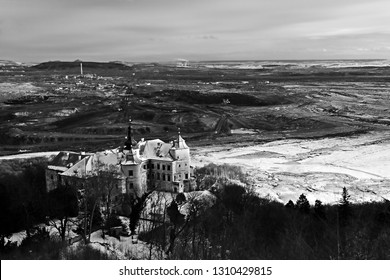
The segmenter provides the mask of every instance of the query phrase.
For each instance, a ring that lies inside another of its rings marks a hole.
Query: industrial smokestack
[[[83,69],[82,62],[80,62],[80,73],[82,77],[83,75]]]

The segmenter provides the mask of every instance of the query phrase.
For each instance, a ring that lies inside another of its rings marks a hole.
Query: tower
[[[129,122],[129,123],[127,135],[127,141],[126,139],[124,149],[126,150],[130,150],[137,145],[137,142],[133,139],[132,134],[132,126],[131,128],[132,121],[130,117]]]
[[[145,192],[147,187],[146,182],[146,169],[142,159],[141,159],[139,151],[140,151],[139,146],[132,136],[132,129],[131,125],[132,121],[130,118],[127,134],[127,138],[125,142],[123,151],[124,157],[121,163],[121,169],[123,173],[126,178],[126,188],[128,192],[132,192],[139,197]]]
[[[176,183],[175,189],[175,193],[176,191],[180,192],[184,191],[189,188],[190,179],[191,175],[190,160],[190,148],[186,145],[185,141],[181,136],[180,128],[178,128],[177,138],[175,139],[172,147],[170,150],[171,157],[173,158],[173,167],[172,172],[173,170],[174,186]]]

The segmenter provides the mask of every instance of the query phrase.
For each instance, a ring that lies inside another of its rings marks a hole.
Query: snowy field
[[[326,203],[335,203],[340,199],[343,186],[347,187],[353,201],[358,202],[390,199],[390,132],[376,132],[367,134],[350,137],[327,138],[318,140],[285,140],[270,142],[265,144],[238,148],[217,146],[195,149],[192,153],[192,164],[196,166],[202,166],[208,163],[240,165],[249,175],[257,192],[264,197],[269,197],[285,203],[291,199],[295,201],[301,193],[305,194],[312,204],[317,198]]]

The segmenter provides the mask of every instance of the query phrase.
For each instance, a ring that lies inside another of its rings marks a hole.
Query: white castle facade
[[[116,183],[116,188],[115,195],[126,194],[131,194],[139,197],[146,192],[152,190],[156,190],[176,193],[181,192],[188,192],[193,190],[195,185],[190,157],[190,150],[185,141],[181,136],[179,129],[176,139],[168,143],[166,143],[158,139],[150,140],[141,139],[138,143],[133,139],[130,124],[128,130],[128,135],[124,147],[95,153],[60,152],[50,163],[46,171],[46,179],[47,191],[50,191],[62,185],[66,185],[72,182],[77,182],[82,183],[85,179],[98,176],[100,170],[106,170],[115,173]]]

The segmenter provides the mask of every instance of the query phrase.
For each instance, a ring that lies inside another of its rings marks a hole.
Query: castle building
[[[193,168],[191,167],[190,150],[185,141],[182,137],[179,129],[175,140],[168,143],[163,142],[159,139],[147,140],[141,139],[138,143],[133,139],[131,129],[131,123],[129,123],[127,139],[123,147],[118,148],[95,153],[88,153],[61,152],[50,162],[46,171],[46,179],[47,191],[50,191],[62,185],[66,185],[72,183],[82,184],[88,178],[92,178],[98,176],[100,171],[109,171],[113,173],[116,181],[116,190],[114,195],[126,194],[131,194],[139,197],[146,192],[150,190],[156,190],[176,193],[183,192],[188,192],[194,190],[195,182],[193,175]]]

